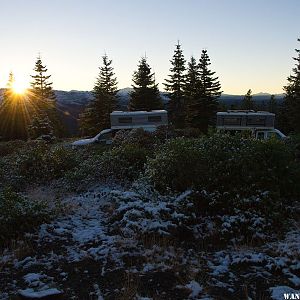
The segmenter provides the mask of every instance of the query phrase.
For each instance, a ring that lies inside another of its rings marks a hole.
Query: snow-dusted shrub
[[[24,148],[26,146],[26,142],[21,140],[12,140],[14,141],[4,142],[0,142],[0,157],[6,156],[14,153],[20,149],[20,148]]]
[[[300,164],[295,162],[293,153],[287,144],[276,140],[262,141],[250,139],[244,139],[235,136],[221,135],[217,134],[207,138],[193,139],[186,139],[182,138],[171,140],[161,147],[156,153],[154,158],[150,158],[147,163],[146,175],[159,190],[164,190],[169,189],[181,191],[192,187],[199,190],[204,189],[211,191],[229,192],[235,194],[251,195],[257,190],[270,191],[288,197],[295,195],[299,192],[300,177]]]
[[[133,144],[126,144],[122,146],[114,148],[110,151],[104,152],[99,163],[99,169],[103,178],[112,178],[122,180],[132,180],[137,178],[144,169],[145,164],[148,151],[140,146]]]
[[[23,180],[23,181],[32,183],[33,182],[46,181],[59,178],[63,176],[66,171],[74,168],[77,163],[77,158],[74,151],[72,149],[57,145],[53,146],[49,146],[43,142],[39,142],[32,145],[30,145],[10,158],[12,168],[16,174],[18,174]]]
[[[121,130],[117,132],[113,140],[113,144],[116,146],[131,144],[140,145],[138,146],[145,147],[151,147],[154,142],[154,138],[152,133],[144,131],[142,128],[135,128],[137,129],[127,130]]]
[[[147,150],[134,144],[124,144],[118,147],[115,147],[110,150],[101,153],[95,153],[88,155],[84,155],[84,159],[74,168],[65,174],[65,178],[67,181],[70,188],[78,188],[80,189],[100,181],[112,180],[129,181],[136,179],[144,169],[144,166],[148,152]]]
[[[159,149],[154,158],[149,159],[145,173],[147,178],[161,191],[165,193],[169,191],[183,191],[192,187],[194,191],[189,199],[199,220],[200,236],[206,236],[209,231],[203,220],[209,219],[213,229],[208,236],[212,239],[215,234],[219,240],[228,241],[234,238],[238,242],[255,241],[262,241],[267,236],[271,237],[273,233],[284,231],[284,226],[292,213],[291,207],[299,195],[300,173],[299,163],[295,162],[293,154],[288,145],[274,140],[268,141],[260,141],[249,139],[241,139],[237,137],[215,135],[211,137],[199,139],[175,139],[165,144]]]
[[[0,194],[0,244],[1,244],[10,239],[15,237],[24,232],[30,231],[40,224],[49,220],[51,217],[52,212],[48,209],[45,203],[41,202],[34,202],[18,193],[15,192],[10,189],[4,189]]]
[[[85,189],[88,185],[93,184],[98,181],[102,179],[102,174],[100,166],[102,159],[102,154],[94,154],[87,156],[89,157],[84,156],[78,164],[72,169],[67,171],[64,176],[64,180],[68,183],[67,184],[68,189],[73,190],[73,189],[78,190]]]
[[[208,192],[203,190],[191,194],[189,198],[193,205],[195,213],[200,221],[197,226],[198,233],[199,237],[215,243],[225,243],[229,242],[240,243],[259,243],[274,237],[274,235],[283,233],[292,220],[293,209],[289,206],[285,204],[285,200],[280,198],[278,194],[271,193],[266,191],[253,191],[253,195],[249,196],[245,196],[226,192],[222,193],[218,191]]]
[[[182,129],[176,129],[175,132],[176,137],[196,138],[201,137],[199,136],[203,135],[203,134],[200,129],[196,128],[186,128]]]
[[[178,196],[165,196],[161,195],[150,186],[138,183],[133,187],[131,191],[124,192],[118,191],[112,191],[110,197],[112,198],[107,202],[105,210],[108,212],[108,220],[110,232],[114,234],[118,234],[124,237],[130,238],[135,237],[141,243],[145,242],[145,238],[152,237],[152,241],[159,241],[153,237],[163,237],[175,240],[180,243],[188,239],[193,237],[191,225],[195,220],[195,215],[190,207],[190,203],[187,200],[190,190]]]
[[[159,150],[155,154],[155,158],[148,158],[145,174],[148,179],[154,184],[155,188],[161,191],[169,189],[176,191],[183,191],[191,187],[199,186],[202,180],[207,175],[207,165],[201,153],[201,147],[202,139],[198,140],[194,140],[183,138],[178,138],[169,141],[165,144],[161,146]]]

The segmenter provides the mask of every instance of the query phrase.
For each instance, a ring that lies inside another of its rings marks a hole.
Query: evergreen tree
[[[93,94],[94,98],[88,106],[80,117],[80,128],[83,134],[88,135],[94,135],[98,133],[103,129],[110,127],[110,113],[116,108],[117,104],[117,80],[115,76],[114,70],[112,66],[112,60],[108,59],[108,57],[106,54],[102,57],[103,65],[99,69],[100,71],[93,89]]]
[[[250,88],[247,93],[245,95],[241,103],[241,109],[246,110],[254,110],[255,106],[252,96],[252,91]]]
[[[3,99],[2,103],[0,107],[0,136],[6,140],[13,139],[27,139],[27,126],[29,118],[27,111],[26,103],[24,100],[24,95],[16,94],[13,90],[15,80],[12,71],[9,75],[9,79],[5,90],[3,95]]]
[[[133,80],[134,86],[132,84],[133,90],[130,94],[130,101],[128,107],[130,111],[143,110],[148,111],[152,110],[161,109],[163,105],[158,86],[155,81],[154,73],[151,73],[151,69],[147,62],[146,57],[142,57],[140,61],[139,60],[138,70],[134,72],[132,81]]]
[[[185,79],[184,91],[185,105],[185,125],[192,127],[198,127],[194,124],[197,120],[197,108],[202,100],[201,95],[202,88],[200,79],[199,66],[196,61],[196,59],[192,56],[188,64],[187,73]]]
[[[275,97],[275,95],[271,95],[270,100],[268,102],[267,107],[269,112],[277,114],[278,109],[278,105],[277,101]]]
[[[199,61],[199,73],[201,85],[200,89],[200,93],[198,103],[194,112],[194,116],[196,120],[197,128],[201,129],[202,132],[206,133],[208,130],[208,126],[214,124],[217,110],[218,106],[218,99],[221,95],[221,85],[217,77],[215,77],[215,72],[211,71],[209,67],[211,64],[210,59],[207,53],[207,50],[202,50],[201,57]]]
[[[283,109],[282,114],[286,122],[284,130],[288,132],[292,131],[300,133],[300,49],[295,49],[297,56],[293,58],[296,62],[295,66],[292,70],[292,74],[287,78],[288,84],[284,87],[285,95],[283,105]],[[300,39],[297,40],[300,42]]]
[[[41,135],[56,135],[61,136],[63,133],[63,126],[59,117],[56,104],[56,99],[55,94],[52,87],[52,82],[49,82],[51,75],[46,75],[48,70],[42,63],[41,57],[39,56],[36,61],[34,70],[36,75],[30,75],[33,79],[31,85],[30,98],[30,102],[32,106],[32,120],[28,130],[30,138],[35,138]]]
[[[183,127],[184,123],[184,98],[185,76],[185,71],[186,69],[185,64],[185,60],[181,46],[178,41],[172,60],[170,60],[171,65],[169,79],[166,79],[166,83],[164,83],[165,88],[169,93],[169,101],[168,106],[169,116],[170,122],[174,124],[177,127]]]
[[[55,101],[56,99],[55,94],[52,88],[53,83],[48,81],[50,79],[51,75],[45,75],[48,70],[42,63],[41,57],[39,55],[36,61],[34,71],[35,71],[35,75],[31,75],[32,79],[33,77],[33,82],[31,83],[32,91],[32,98],[36,101],[38,106],[46,105],[42,102],[51,101]]]

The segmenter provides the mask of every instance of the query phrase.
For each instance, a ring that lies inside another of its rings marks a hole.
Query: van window
[[[119,123],[124,123],[129,124],[127,123],[132,123],[132,117],[120,117],[119,119]]]
[[[272,139],[276,138],[274,139],[280,139],[280,135],[278,133],[274,132],[268,132],[267,134],[267,138],[269,139],[273,138]]]
[[[260,131],[262,132],[257,132],[257,139],[259,139],[263,140],[264,138],[264,132]]]
[[[161,116],[148,116],[148,122],[161,122],[162,120]]]
[[[112,133],[110,132],[102,134],[101,134],[98,139],[98,141],[104,140],[108,140],[112,139]]]

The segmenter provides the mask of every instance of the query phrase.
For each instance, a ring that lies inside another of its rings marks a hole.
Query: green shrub
[[[171,140],[160,148],[153,158],[149,158],[145,172],[146,178],[159,190],[165,192],[169,190],[176,191],[194,190],[193,194],[188,198],[198,219],[207,218],[209,226],[198,224],[202,229],[202,235],[214,243],[214,238],[224,242],[233,241],[241,243],[262,241],[273,234],[282,232],[288,220],[292,220],[292,207],[299,198],[300,192],[300,164],[295,159],[292,147],[285,143],[275,140],[262,141],[251,139],[243,139],[237,136],[215,135],[198,139],[179,139]],[[210,228],[214,228],[213,232],[208,234]]]
[[[121,130],[117,132],[113,140],[113,144],[115,147],[127,145],[134,145],[147,149],[154,149],[158,147],[156,146],[162,144],[165,140],[168,134],[167,130],[164,126],[160,126],[155,132],[148,132],[141,128],[138,128],[130,130]]]
[[[33,145],[29,145],[24,151],[18,153],[12,158],[13,162],[14,171],[26,181],[35,182],[44,182],[50,180],[56,179],[62,177],[66,171],[71,169],[75,167],[77,163],[77,159],[76,154],[72,149],[66,148],[62,146],[51,146],[41,142]]]
[[[124,181],[130,181],[136,179],[144,169],[145,162],[149,151],[134,144],[123,144],[102,153],[94,154],[85,157],[76,167],[65,174],[65,178],[67,181],[70,189],[80,189],[101,180],[111,180],[109,179]]]
[[[196,138],[198,138],[203,134],[200,129],[196,128],[185,128],[183,129],[176,129],[175,132],[176,137]]]
[[[30,231],[34,229],[43,222],[47,222],[51,217],[51,211],[47,207],[45,203],[39,202],[34,202],[25,197],[20,194],[15,192],[10,189],[4,189],[4,191],[0,192],[0,212],[1,210],[0,219],[0,243],[3,244],[8,240],[18,236],[22,233]]]
[[[128,144],[121,147],[114,148],[110,151],[105,152],[102,156],[99,166],[99,170],[101,173],[101,177],[106,178],[112,178],[122,180],[132,180],[137,178],[144,169],[147,158],[148,151],[143,148],[133,144]]]
[[[13,140],[15,141],[4,142],[0,142],[0,157],[2,157],[13,154],[14,153],[22,148],[23,148],[26,146],[26,142],[21,140]]]
[[[286,197],[299,195],[299,169],[299,164],[295,161],[293,153],[288,145],[282,142],[274,140],[264,141],[249,139],[242,139],[236,136],[220,135],[218,134],[207,138],[193,139],[187,139],[181,138],[172,140],[161,147],[156,153],[154,158],[149,158],[147,164],[146,175],[158,190],[165,190],[169,189],[177,191],[183,191],[189,188],[193,188],[197,190],[205,189],[209,191],[232,192],[233,194],[252,195],[256,191],[269,191]]]
[[[68,189],[71,190],[81,190],[85,189],[88,185],[92,184],[98,181],[102,178],[100,166],[102,159],[102,154],[97,154],[93,153],[92,155],[86,156],[81,156],[82,158],[81,162],[78,163],[76,167],[66,172],[64,176],[64,180],[66,180]]]
[[[170,189],[177,191],[182,191],[199,185],[203,177],[207,175],[206,164],[202,158],[200,146],[202,140],[192,140],[184,138],[178,138],[169,141],[157,151],[154,158],[148,158],[145,175],[153,182],[155,187],[160,191]]]

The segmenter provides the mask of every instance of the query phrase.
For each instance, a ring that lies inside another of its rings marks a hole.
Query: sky
[[[300,36],[300,0],[138,0],[0,0],[0,87],[5,87],[10,70],[14,73],[17,81],[28,83],[37,57],[40,53],[43,62],[52,76],[53,88],[63,90],[92,90],[102,62],[101,57],[106,53],[112,61],[120,88],[130,87],[132,83],[132,75],[141,57],[146,55],[160,89],[164,89],[163,83],[170,73],[170,63],[177,41],[181,43],[185,57],[188,61],[192,55],[198,60],[202,50],[206,48],[211,59],[211,68],[219,78],[225,94],[245,94],[249,88],[254,92],[281,93],[294,64],[295,48],[300,48],[300,43],[296,41]]]

